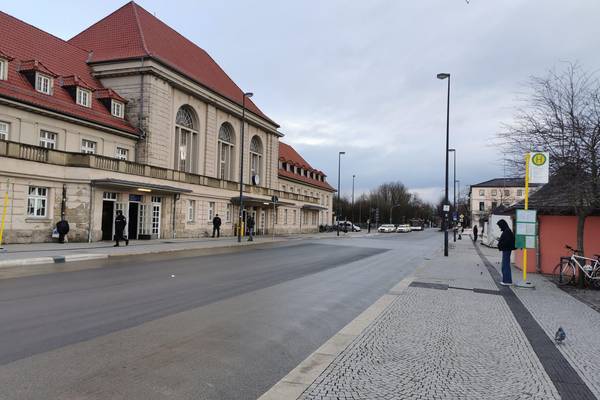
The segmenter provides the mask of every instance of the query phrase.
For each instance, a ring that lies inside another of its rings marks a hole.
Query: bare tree
[[[379,209],[379,221],[388,223],[392,215],[394,224],[395,223],[406,222],[414,218],[429,220],[435,215],[435,210],[433,206],[421,200],[417,195],[411,194],[404,184],[400,182],[391,182],[381,184],[370,192],[360,195],[355,201],[355,216],[360,216],[360,220],[354,222],[363,223],[369,218],[373,219],[372,210]],[[348,198],[342,197],[340,200],[341,218],[345,218],[352,215],[351,204]],[[334,209],[337,209],[337,196],[334,200]],[[394,205],[393,215],[389,213]]]
[[[570,208],[578,216],[577,235],[577,245],[580,250],[584,251],[584,233],[586,217],[600,208],[600,86],[596,75],[583,71],[577,64],[568,64],[563,71],[550,71],[546,77],[532,77],[529,84],[532,93],[525,99],[525,105],[517,110],[514,123],[506,126],[504,132],[500,136],[514,167],[519,165],[522,172],[524,168],[524,154],[530,151],[546,151],[550,152],[551,183],[561,190],[561,202]]]

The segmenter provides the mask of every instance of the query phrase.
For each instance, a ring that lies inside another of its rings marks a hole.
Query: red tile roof
[[[294,165],[319,174],[325,178],[326,176],[323,172],[314,168],[294,149],[291,146],[279,141],[279,160],[288,164]],[[279,168],[278,171],[278,176],[301,181],[310,185],[316,186],[329,191],[336,191],[325,181],[321,181]]]
[[[84,80],[91,89],[103,89],[102,84],[91,75],[91,69],[87,64],[88,52],[0,11],[0,54],[10,58],[8,73],[8,80],[0,80],[0,97],[6,98],[102,125],[129,133],[137,134],[137,129],[125,120],[112,116],[110,111],[97,99],[92,100],[92,109],[77,104],[65,86],[61,87],[59,80],[63,77],[77,76]],[[27,78],[27,72],[36,70],[48,72],[59,77],[54,80],[53,95],[47,95],[37,92],[32,84]]]
[[[205,51],[177,32],[132,1],[69,40],[69,42],[82,48],[92,51],[90,62],[113,61],[144,57],[150,57],[156,59],[213,91],[240,105],[243,98],[243,92],[233,81]],[[252,101],[246,100],[247,109],[266,120],[274,124]]]

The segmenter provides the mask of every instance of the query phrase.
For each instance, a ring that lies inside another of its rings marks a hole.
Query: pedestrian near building
[[[65,243],[65,238],[68,233],[70,229],[68,222],[63,218],[56,224],[56,228],[59,235],[59,243]]]
[[[119,247],[119,242],[124,240],[127,247],[129,243],[129,239],[124,237],[124,231],[127,224],[126,218],[124,216],[121,210],[117,210],[117,215],[115,219],[115,243],[114,247]]]
[[[216,232],[216,237],[219,238],[220,236],[220,227],[222,223],[221,219],[218,214],[216,214],[212,221],[213,225],[213,229],[212,236],[214,238]]]
[[[255,222],[253,216],[249,216],[248,220],[247,221],[248,232],[249,238],[248,236],[248,241],[253,241],[253,237]]]
[[[473,231],[473,241],[476,242],[477,242],[478,234],[478,227],[476,224],[473,228],[472,233]]]
[[[512,285],[512,278],[510,262],[511,262],[511,252],[516,249],[515,246],[515,239],[514,235],[512,231],[505,220],[500,220],[497,224],[502,232],[498,242],[498,248],[502,253],[502,280],[501,284],[507,286]]]

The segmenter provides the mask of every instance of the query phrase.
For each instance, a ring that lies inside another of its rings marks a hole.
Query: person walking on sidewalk
[[[249,216],[248,221],[247,219],[248,234],[249,236],[248,241],[253,241],[253,232],[255,224],[255,222],[253,216]]]
[[[221,219],[218,214],[216,214],[212,221],[213,225],[213,230],[212,237],[215,238],[215,232],[218,239],[220,236],[220,227],[222,222]]]
[[[512,231],[505,220],[500,220],[497,224],[502,232],[498,242],[498,248],[502,253],[502,280],[501,284],[507,286],[512,285],[511,262],[511,252],[516,249],[515,246],[515,238]]]
[[[117,215],[115,219],[115,243],[114,247],[119,247],[119,242],[124,239],[127,247],[129,243],[129,239],[124,237],[124,230],[127,224],[126,218],[124,216],[121,210],[117,210]]]
[[[478,234],[478,229],[477,225],[474,225],[473,230],[472,228],[473,236],[473,241],[476,242],[477,242]]]
[[[63,244],[64,242],[65,244],[65,237],[68,233],[70,229],[68,222],[63,218],[56,224],[56,228],[59,235],[59,243]]]

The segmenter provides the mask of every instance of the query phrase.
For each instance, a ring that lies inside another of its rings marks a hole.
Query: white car
[[[349,221],[340,221],[339,223],[340,229],[341,231],[345,231],[360,232],[361,230],[362,229],[358,226]]]
[[[423,231],[423,226],[419,225],[415,226],[411,226],[410,229],[413,231]]]
[[[378,232],[383,233],[389,233],[394,232],[396,231],[396,227],[392,224],[383,224],[385,225],[381,225],[378,229]]]
[[[410,225],[406,224],[402,224],[397,226],[396,232],[405,233],[411,232],[411,228]]]

